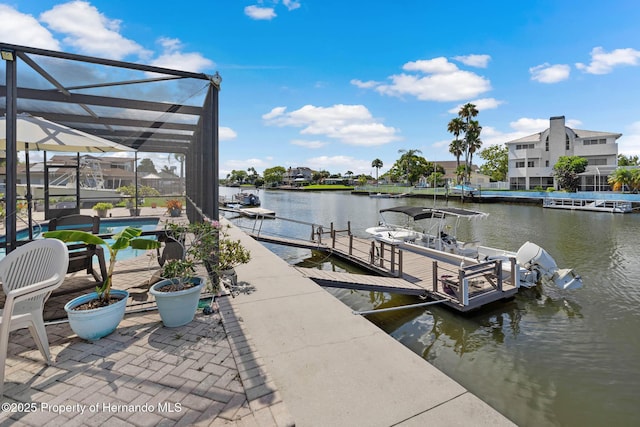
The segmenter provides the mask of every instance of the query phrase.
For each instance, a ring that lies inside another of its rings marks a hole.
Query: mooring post
[[[399,259],[398,260],[398,277],[402,277],[403,273],[403,251],[401,250],[399,250],[398,255]]]
[[[395,273],[395,261],[396,247],[397,246],[393,245],[391,247],[391,257],[390,261],[391,265],[391,272],[394,273]]]
[[[353,237],[350,233],[349,238],[349,255],[352,256],[353,250]]]
[[[349,220],[347,223],[347,230],[349,235],[351,235],[351,223]]]
[[[375,241],[372,241],[371,243],[370,256],[370,263],[371,265],[375,265],[375,252],[376,250],[375,245]]]
[[[432,263],[432,269],[433,273],[432,278],[433,282],[432,287],[433,291],[436,292],[438,291],[438,266],[437,261],[433,260]]]
[[[501,292],[503,290],[502,281],[502,260],[496,260],[496,266],[497,286],[497,290]]]
[[[457,294],[460,304],[464,305],[464,288],[463,284],[465,279],[465,272],[461,267],[459,270],[459,275],[458,290]]]
[[[322,244],[322,239],[323,229],[322,225],[319,225],[318,228],[317,232],[318,236],[318,243],[321,244]]]
[[[380,267],[383,268],[384,268],[384,242],[380,242]]]

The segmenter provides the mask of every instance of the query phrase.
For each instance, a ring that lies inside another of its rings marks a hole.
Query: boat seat
[[[467,242],[461,244],[458,242],[457,253],[466,257],[475,258],[478,256],[478,251],[479,241],[473,241]]]
[[[86,270],[87,274],[92,275],[97,282],[102,282],[107,276],[107,271],[103,247],[98,245],[79,243],[68,243],[67,247],[69,251],[69,263],[67,273],[71,273]],[[97,216],[75,214],[52,219],[48,223],[48,231],[61,230],[76,230],[90,232],[94,234],[99,234],[100,226],[100,218]],[[100,270],[100,276],[93,267],[93,256],[97,257]]]

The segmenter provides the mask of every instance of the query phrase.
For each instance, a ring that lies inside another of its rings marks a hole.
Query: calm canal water
[[[461,226],[457,236],[463,240],[479,240],[485,245],[515,250],[527,240],[537,243],[550,253],[561,268],[572,267],[583,277],[585,287],[579,290],[564,291],[548,286],[521,291],[515,299],[465,317],[437,306],[369,316],[369,320],[519,425],[526,426],[554,425],[567,426],[637,425],[640,412],[640,214],[617,214],[554,210],[528,205],[486,204],[465,203],[466,207],[490,213],[488,219]],[[379,199],[342,193],[309,193],[260,190],[262,206],[275,211],[277,216],[328,226],[332,221],[338,229],[345,229],[348,220],[355,235],[365,236],[364,230],[378,222],[380,209],[396,205],[433,206],[433,199]],[[327,290],[356,311],[418,302],[410,297],[379,293],[339,290]],[[353,269],[338,262],[326,260],[324,255],[305,250],[269,245],[270,249],[290,263],[335,270]],[[264,222],[263,230],[289,237],[310,237],[310,227],[276,220]],[[221,194],[233,195],[238,189],[221,188]],[[252,227],[254,223],[244,220],[243,225]],[[425,389],[425,393],[439,392]]]

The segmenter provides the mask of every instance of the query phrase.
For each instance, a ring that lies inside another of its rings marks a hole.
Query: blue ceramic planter
[[[153,285],[149,291],[155,298],[163,324],[167,327],[176,327],[185,325],[192,321],[195,315],[200,297],[201,291],[205,283],[203,279],[199,277],[190,278],[191,283],[197,283],[197,286],[179,291],[171,292],[160,292],[158,289],[169,284],[173,283],[178,279],[165,279]]]
[[[129,292],[122,290],[111,290],[111,296],[121,299],[117,303],[104,307],[88,310],[76,310],[73,308],[98,298],[98,294],[96,292],[75,298],[66,304],[64,308],[67,314],[71,329],[81,338],[91,341],[97,340],[108,335],[114,331],[122,320],[124,316]]]

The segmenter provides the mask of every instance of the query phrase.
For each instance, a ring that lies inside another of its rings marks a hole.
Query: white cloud
[[[59,51],[61,50],[59,43],[48,30],[41,25],[33,16],[21,13],[8,5],[0,4],[0,22],[4,23],[0,27],[0,40],[7,43]]]
[[[181,43],[178,39],[165,38],[161,38],[157,41],[163,48],[163,53],[151,62],[152,65],[167,68],[193,72],[201,72],[214,66],[212,61],[204,57],[199,53],[184,53],[180,51],[183,47]]]
[[[297,9],[301,7],[301,5],[299,1],[291,0],[283,0],[283,4],[289,11]]]
[[[408,71],[418,71],[427,74],[444,74],[458,72],[458,67],[454,64],[450,63],[445,57],[439,57],[429,60],[421,60],[409,62],[403,65],[403,70]]]
[[[640,121],[637,121],[628,126],[623,136],[618,139],[619,149],[619,153],[629,156],[632,155],[636,155],[640,156]]]
[[[489,55],[482,54],[484,55],[470,54],[472,55],[461,56],[457,56],[453,57],[453,59],[461,62],[466,65],[481,68],[486,68],[491,58]]]
[[[380,84],[381,83],[372,80],[368,81],[365,82],[358,79],[351,79],[350,83],[355,86],[363,89],[367,89],[372,88]]]
[[[347,171],[351,171],[355,175],[371,173],[371,160],[366,160],[356,159],[350,156],[338,155],[336,156],[323,156],[307,159],[305,165],[314,170],[326,170],[335,173],[340,173],[344,176]]]
[[[607,53],[602,47],[594,47],[591,52],[591,63],[587,65],[580,63],[576,63],[577,68],[591,74],[607,74],[613,71],[616,66],[627,65],[635,66],[640,65],[640,51],[631,48],[617,49]]]
[[[272,166],[270,163],[262,159],[250,158],[249,159],[235,160],[233,159],[225,161],[219,165],[219,177],[225,177],[233,171],[231,170],[244,170],[246,171],[249,167],[253,167],[258,173],[262,173],[263,170],[267,168]]]
[[[283,127],[294,127],[303,128],[299,133],[303,135],[323,135],[349,145],[366,146],[376,146],[386,144],[400,139],[397,135],[398,130],[384,125],[374,118],[366,107],[361,105],[345,105],[339,104],[329,107],[318,107],[311,105],[306,105],[299,109],[290,113],[286,113],[286,107],[276,107],[262,117],[268,125]]]
[[[552,65],[546,63],[530,68],[529,70],[532,80],[542,83],[555,83],[569,79],[570,71],[570,67],[565,64],[560,64]]]
[[[291,144],[300,146],[311,149],[316,149],[321,148],[327,145],[328,145],[328,143],[323,141],[319,141],[297,140],[293,140],[292,139]]]
[[[381,94],[400,97],[404,95],[414,96],[418,99],[444,102],[470,99],[490,90],[491,86],[489,80],[472,72],[461,70],[454,64],[443,57],[427,60],[422,60],[405,63],[402,69],[406,71],[415,71],[426,75],[404,73],[390,76],[391,84],[382,84],[375,86],[375,90]]]
[[[149,54],[137,43],[124,37],[119,33],[121,21],[107,18],[88,2],[82,1],[73,1],[58,5],[40,15],[40,20],[46,23],[52,30],[66,35],[63,39],[64,43],[71,46],[81,53],[120,60],[131,54],[136,54],[142,56]]]
[[[245,7],[244,11],[246,15],[255,20],[271,20],[277,16],[273,8],[260,7],[258,6],[253,5]]]
[[[468,102],[475,105],[480,112],[491,109],[496,109],[500,105],[504,104],[504,101],[497,100],[494,98],[484,98],[469,101]],[[446,112],[457,115],[464,104],[459,104]]]
[[[220,126],[219,129],[219,138],[221,141],[232,140],[236,138],[237,137],[237,133],[232,129],[228,127],[224,127]]]

